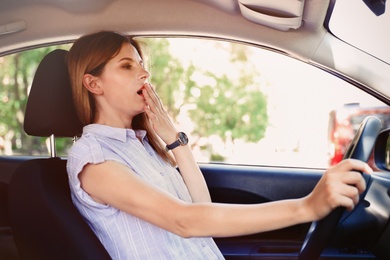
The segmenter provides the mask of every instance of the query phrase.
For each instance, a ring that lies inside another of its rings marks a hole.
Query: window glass
[[[29,136],[24,132],[23,127],[24,112],[27,102],[27,98],[35,71],[39,63],[47,53],[55,49],[69,49],[69,45],[48,47],[25,51],[2,57],[0,57],[0,155],[43,155],[47,156],[49,153],[49,139],[43,138]],[[56,141],[59,155],[65,155],[67,150],[72,141],[65,138],[61,138]]]
[[[262,49],[241,44],[204,39],[170,38],[142,38],[145,59],[152,76],[150,80],[156,88],[166,108],[177,125],[179,130],[186,132],[190,139],[190,144],[198,162],[213,162],[235,164],[305,167],[323,168],[340,160],[356,129],[365,116],[369,114],[378,115],[385,124],[389,125],[389,107],[357,88],[323,71],[288,57]],[[44,55],[55,48],[69,49],[69,46],[58,46],[19,53],[0,58],[0,155],[45,155],[49,153],[46,139],[27,136],[23,130],[23,118],[27,95],[36,67]],[[57,140],[57,148],[59,156],[65,156],[72,141],[69,139]]]
[[[236,164],[289,166],[323,168],[340,161],[357,128],[364,117],[370,114],[377,115],[389,126],[389,107],[361,90],[319,69],[283,55],[261,49],[240,44],[200,39],[173,39],[144,39],[149,48],[151,79],[169,111],[181,130],[189,134],[194,154],[199,162],[220,162]]]

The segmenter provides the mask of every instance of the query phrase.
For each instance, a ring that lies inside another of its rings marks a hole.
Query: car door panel
[[[322,175],[323,170],[304,169],[280,167],[242,166],[219,164],[201,164],[200,166],[208,185],[213,202],[245,204],[262,203],[279,200],[297,198],[302,197],[310,193]],[[309,227],[309,223],[285,228],[278,230],[245,236],[229,238],[215,238],[216,242],[227,259],[245,259],[249,258],[270,259],[281,259],[296,258],[298,252]]]
[[[285,199],[289,199],[303,197],[310,193],[323,174],[324,170],[316,169],[277,167],[251,166],[218,164],[201,164],[200,167],[204,175],[210,191],[213,202],[246,204],[257,203],[263,203]],[[306,223],[273,231],[260,233],[246,236],[223,238],[214,238],[217,244],[227,259],[296,259],[311,223]],[[370,252],[362,250],[350,251],[348,248],[343,250],[339,248],[330,247],[325,249],[320,259],[376,259]]]
[[[314,187],[323,173],[323,170],[314,170],[282,167],[278,168],[271,167],[249,166],[240,166],[217,164],[200,164],[201,169],[208,185],[211,193],[215,192],[221,195],[221,190],[233,190],[248,194],[252,194],[253,197],[258,197],[259,203],[266,201],[273,201],[277,200],[302,197],[308,194]],[[237,201],[237,203],[247,203],[247,201]],[[224,199],[223,196],[218,196],[218,199]],[[215,201],[218,202],[230,202],[228,201]]]

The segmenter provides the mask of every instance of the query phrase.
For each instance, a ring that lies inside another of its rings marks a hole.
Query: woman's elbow
[[[196,209],[194,206],[194,204],[190,204],[183,207],[181,213],[179,212],[176,213],[173,223],[173,233],[174,233],[179,236],[185,238],[190,238],[194,237],[203,236],[202,231],[199,225],[197,225],[203,221],[201,219],[197,219],[198,214],[196,213]]]
[[[191,220],[187,219],[189,218],[181,217],[183,218],[179,217],[177,218],[179,219],[175,220],[173,233],[174,233],[179,236],[185,238],[190,238],[195,237],[197,232],[195,232],[196,228],[194,224],[191,223]]]

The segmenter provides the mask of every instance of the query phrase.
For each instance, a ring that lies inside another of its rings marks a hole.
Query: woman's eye
[[[130,69],[133,67],[129,64],[126,64],[122,66],[122,67],[126,69]]]

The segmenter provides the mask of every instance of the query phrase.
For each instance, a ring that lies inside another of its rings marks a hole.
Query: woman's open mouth
[[[143,91],[144,87],[141,87],[136,93],[141,96],[143,96]]]

